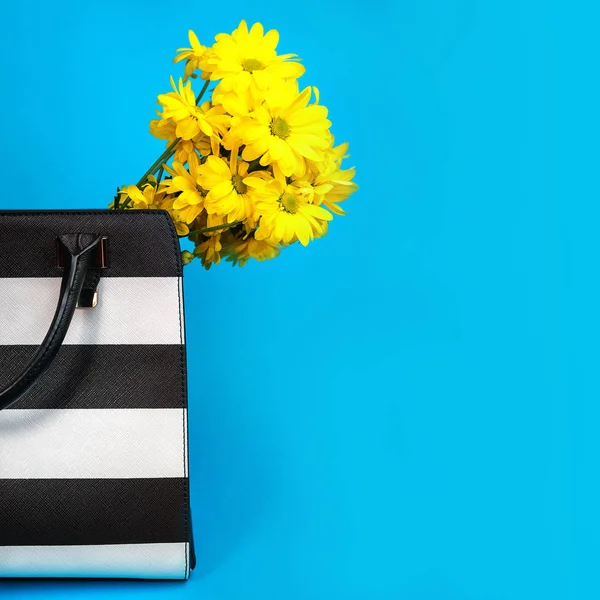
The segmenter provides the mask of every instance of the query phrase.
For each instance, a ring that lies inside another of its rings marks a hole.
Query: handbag
[[[195,565],[189,500],[186,362],[181,259],[179,241],[169,214],[161,210],[97,210],[89,211],[0,211],[0,577],[97,577],[187,579]]]

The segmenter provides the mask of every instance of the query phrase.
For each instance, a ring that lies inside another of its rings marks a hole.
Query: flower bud
[[[193,261],[195,257],[194,254],[189,251],[185,250],[181,252],[181,259],[182,263],[184,266],[189,264]]]

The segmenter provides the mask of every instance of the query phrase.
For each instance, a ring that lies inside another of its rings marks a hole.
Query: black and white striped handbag
[[[112,211],[0,211],[0,577],[113,577],[186,579],[194,566],[188,476],[186,363],[181,264],[178,238],[168,213],[160,210]]]

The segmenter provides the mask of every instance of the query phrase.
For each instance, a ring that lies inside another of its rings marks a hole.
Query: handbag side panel
[[[0,413],[0,500],[3,509],[0,524],[0,577],[110,577],[187,579],[193,565],[189,501],[186,364],[182,274],[178,240],[168,212],[151,211],[0,211],[0,388],[17,376],[42,341],[56,308],[62,272],[56,264],[55,238],[61,233],[100,233],[108,237],[108,267],[100,273],[97,307],[77,309],[63,345],[51,366],[16,404]]]

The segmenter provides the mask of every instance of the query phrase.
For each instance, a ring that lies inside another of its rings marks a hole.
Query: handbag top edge
[[[168,214],[168,211],[161,209],[132,209],[128,210],[100,209],[29,209],[25,210],[13,209],[0,209],[0,216],[5,215],[27,215],[50,214],[120,214],[118,215],[127,214]]]

